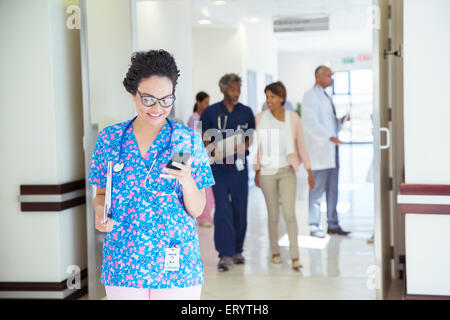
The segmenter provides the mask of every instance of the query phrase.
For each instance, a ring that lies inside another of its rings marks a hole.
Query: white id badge
[[[241,171],[245,169],[245,167],[242,159],[238,158],[237,160],[236,158],[235,166],[236,164],[237,171]]]
[[[180,248],[174,247],[170,247],[172,248],[165,248],[165,263],[164,270],[167,271],[178,271],[180,266],[179,264],[180,254]]]

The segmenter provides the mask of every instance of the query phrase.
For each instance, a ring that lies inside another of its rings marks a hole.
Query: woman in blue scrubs
[[[206,202],[205,188],[215,184],[200,134],[176,121],[167,118],[175,102],[175,92],[179,71],[172,56],[163,50],[133,53],[130,66],[123,83],[136,105],[137,116],[130,120],[107,127],[99,133],[91,165],[88,181],[98,187],[93,203],[96,229],[108,233],[104,241],[101,281],[105,286],[108,299],[199,299],[204,278],[198,235],[195,228],[195,218],[201,214]],[[103,217],[108,166],[112,167],[111,206],[111,218],[104,224]],[[189,159],[184,165],[176,162],[176,156],[181,153],[190,153]],[[174,156],[172,164],[180,170],[166,168],[167,163]]]

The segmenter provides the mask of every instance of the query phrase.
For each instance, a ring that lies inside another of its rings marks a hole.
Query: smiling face
[[[143,104],[139,93],[137,93],[131,96],[136,105],[136,111],[140,120],[152,126],[157,126],[163,124],[166,118],[170,113],[173,106],[166,108],[162,107],[158,102],[151,107],[148,107]],[[173,95],[173,85],[170,79],[166,77],[161,77],[155,75],[140,81],[137,89],[143,97],[149,95],[159,99]]]
[[[273,111],[279,108],[282,108],[283,106],[283,98],[275,94],[270,90],[266,90],[265,92],[266,96],[266,103],[269,109],[269,110]]]

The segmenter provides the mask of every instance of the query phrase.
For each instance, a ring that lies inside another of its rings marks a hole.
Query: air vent
[[[309,19],[297,17],[286,17],[274,19],[273,25],[274,25],[274,33],[289,32],[317,31],[325,30],[329,30],[329,16],[326,17]]]

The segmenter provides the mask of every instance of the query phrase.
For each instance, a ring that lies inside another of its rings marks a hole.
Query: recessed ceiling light
[[[225,5],[227,4],[226,1],[222,0],[216,0],[212,2],[216,5]]]
[[[253,18],[249,18],[248,21],[251,22],[259,22],[260,20],[260,18],[256,17],[251,17]]]
[[[208,17],[209,18],[211,16],[209,10],[205,5],[203,8],[202,6],[201,12],[204,17]]]
[[[198,24],[204,25],[211,24],[211,20],[207,19],[200,19],[202,20],[198,20]]]

